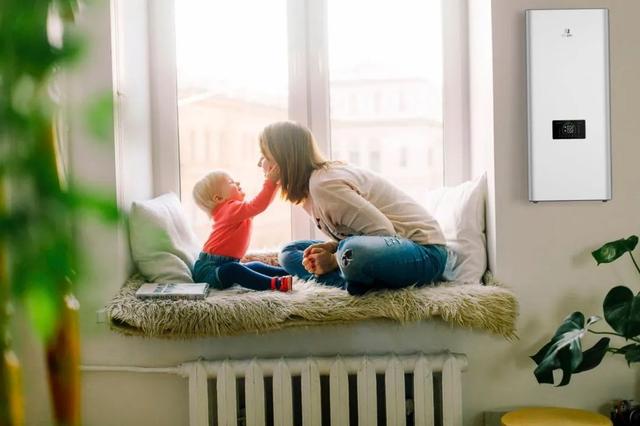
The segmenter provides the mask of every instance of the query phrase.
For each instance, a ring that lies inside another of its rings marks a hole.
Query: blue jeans
[[[372,290],[387,289],[399,289],[414,285],[422,286],[441,280],[447,261],[447,251],[444,245],[421,245],[407,239],[399,237],[365,236],[353,236],[340,241],[336,253],[339,269],[320,276],[309,273],[302,264],[303,251],[309,246],[323,241],[305,240],[295,241],[285,246],[279,254],[279,263],[290,274],[305,280],[313,279],[327,285],[344,288],[351,294],[360,295]]]
[[[286,271],[282,268],[273,266],[257,261],[245,263],[240,263],[238,258],[209,254],[202,251],[194,264],[193,275],[194,282],[206,282],[217,289],[225,289],[237,284],[250,289],[257,290],[271,290],[271,278],[275,277],[288,275]]]

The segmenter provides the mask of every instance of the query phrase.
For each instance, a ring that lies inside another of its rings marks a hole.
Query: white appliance
[[[555,10],[526,10],[526,42],[528,106],[529,188],[529,201],[611,200],[610,106],[609,91],[609,34],[607,9],[559,9]]]

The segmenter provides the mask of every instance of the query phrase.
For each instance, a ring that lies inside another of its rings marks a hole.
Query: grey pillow
[[[133,202],[129,218],[129,236],[133,259],[136,266],[149,282],[193,282],[191,273],[195,259],[201,249],[194,233],[188,223],[184,214],[178,197],[172,193],[168,193],[150,200]]]

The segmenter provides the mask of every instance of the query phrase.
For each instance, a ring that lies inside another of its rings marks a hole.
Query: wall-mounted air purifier
[[[611,200],[611,182],[608,11],[604,9],[570,9],[566,10],[526,10],[526,43],[528,98],[529,197],[530,201]]]

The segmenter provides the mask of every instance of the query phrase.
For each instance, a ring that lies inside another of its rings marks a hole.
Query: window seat
[[[485,177],[481,177],[451,188],[443,188],[431,192],[427,208],[441,225],[449,247],[458,253],[455,269],[456,281],[417,288],[369,293],[363,296],[351,296],[346,291],[309,282],[295,281],[293,293],[257,292],[237,287],[222,291],[211,291],[205,300],[138,300],[134,293],[144,280],[143,275],[135,275],[129,279],[106,308],[113,329],[124,334],[164,338],[183,338],[236,335],[246,333],[259,333],[291,327],[343,323],[373,319],[386,319],[403,323],[431,319],[438,319],[455,326],[485,331],[511,339],[516,338],[517,300],[512,292],[495,281],[490,273],[483,273],[487,268],[484,216]],[[152,200],[133,203],[129,220],[132,256],[137,267],[149,280],[156,282],[191,282],[193,263],[202,246],[197,241],[182,211],[181,203],[175,194],[165,194]],[[258,260],[273,264],[277,262],[275,253],[254,253],[243,260]]]
[[[344,323],[369,319],[386,319],[402,323],[438,318],[454,326],[489,332],[511,340],[516,338],[516,321],[518,313],[518,304],[513,292],[496,282],[488,271],[483,285],[448,282],[430,286],[391,291],[380,291],[361,296],[351,296],[345,291],[311,282],[296,281],[292,293],[268,292],[257,292],[236,287],[223,291],[211,291],[205,300],[140,300],[135,297],[135,291],[145,281],[141,275],[135,275],[130,278],[107,306],[106,310],[112,329],[123,334],[151,337],[184,339],[197,337],[237,335],[247,333],[259,333],[291,327]]]

